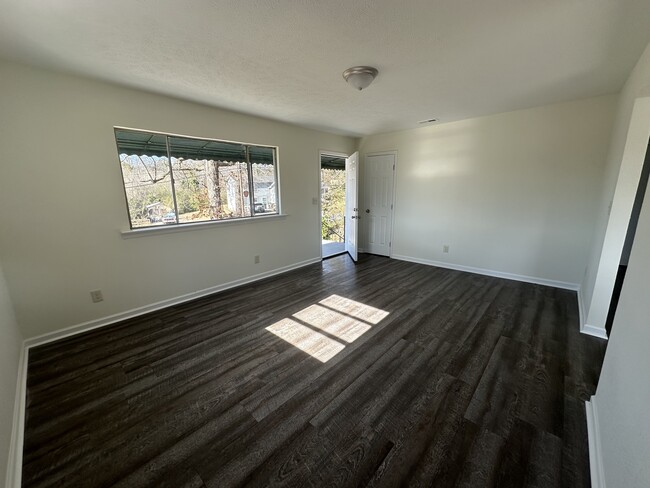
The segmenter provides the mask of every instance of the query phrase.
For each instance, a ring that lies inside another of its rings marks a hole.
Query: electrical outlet
[[[103,302],[103,295],[101,290],[92,290],[94,291],[90,291],[91,298],[93,303]]]
[[[255,255],[254,258],[254,263],[256,264],[260,263],[260,257],[259,255]]]
[[[449,253],[449,245],[443,245],[443,253]]]

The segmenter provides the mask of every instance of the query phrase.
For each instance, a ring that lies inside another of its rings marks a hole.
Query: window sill
[[[232,225],[237,225],[256,222],[274,220],[284,220],[288,215],[286,214],[273,214],[275,215],[250,217],[215,221],[210,221],[193,223],[177,224],[165,226],[159,226],[127,230],[121,232],[122,238],[126,239],[165,234],[199,230],[216,227]]]

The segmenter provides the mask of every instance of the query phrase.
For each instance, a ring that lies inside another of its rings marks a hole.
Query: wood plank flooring
[[[29,360],[23,479],[24,487],[234,487],[238,486],[337,487],[433,486],[438,487],[581,487],[590,486],[584,403],[595,391],[606,343],[579,333],[575,292],[482,276],[366,255],[357,266],[344,255],[292,272],[32,349]]]

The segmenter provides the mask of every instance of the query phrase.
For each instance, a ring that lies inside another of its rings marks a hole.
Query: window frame
[[[129,232],[150,231],[167,229],[167,231],[177,231],[184,227],[193,228],[210,224],[242,222],[267,219],[282,216],[280,184],[279,157],[279,146],[263,144],[255,144],[224,139],[211,138],[120,126],[113,126],[113,134],[117,151],[117,155],[129,224]],[[246,157],[245,162],[247,167],[250,216],[246,216],[218,219],[184,222],[180,222],[178,210],[171,151],[170,138],[184,138],[207,142],[225,143],[243,145]],[[163,225],[150,225],[134,227],[129,205],[129,201],[120,158],[121,152],[117,135],[118,131],[138,132],[144,134],[164,136],[170,174],[170,182],[176,222]],[[255,213],[255,193],[253,171],[250,154],[250,147],[266,148],[272,150],[274,174],[274,190],[277,209],[273,212]]]

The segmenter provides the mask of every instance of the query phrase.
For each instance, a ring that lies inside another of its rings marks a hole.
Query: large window
[[[272,147],[202,139],[116,128],[115,133],[131,228],[138,228],[253,217],[261,215],[278,214],[278,197],[276,149]]]

